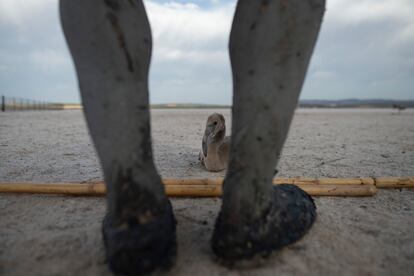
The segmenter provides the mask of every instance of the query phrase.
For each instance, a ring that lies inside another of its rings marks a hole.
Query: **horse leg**
[[[107,0],[60,0],[60,6],[62,26],[75,64],[87,123],[101,163],[108,192],[107,201],[107,215],[103,223],[103,234],[107,258],[110,267],[114,272],[127,275],[134,275],[151,271],[157,268],[171,265],[176,251],[175,228],[176,224],[171,205],[165,194],[164,187],[154,165],[151,146],[148,89],[148,74],[152,44],[151,31],[142,1],[138,0],[125,1]]]
[[[325,7],[325,0],[263,0],[259,1],[239,0],[237,6],[232,28],[229,48],[233,74],[234,93],[232,114],[233,120],[229,166],[225,181],[222,207],[216,223],[212,239],[212,248],[217,256],[228,261],[235,261],[252,257],[257,254],[267,255],[273,250],[280,248],[301,238],[311,226],[316,216],[315,206],[310,196],[295,186],[290,185],[272,186],[272,180],[275,167],[289,128],[319,31]]]

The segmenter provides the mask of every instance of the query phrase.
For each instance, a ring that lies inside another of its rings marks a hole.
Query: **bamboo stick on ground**
[[[402,177],[398,178],[392,177],[382,177],[380,178],[374,178],[376,187],[379,188],[414,188],[414,177]]]
[[[311,195],[316,196],[370,196],[376,194],[376,188],[414,188],[414,177],[383,177],[379,178],[322,178],[318,179],[306,178],[276,178],[273,182],[275,185],[284,183],[297,185]],[[0,193],[29,193],[52,194],[83,195],[104,195],[106,192],[106,187],[102,181],[98,182],[65,183],[0,183]],[[222,178],[216,178],[212,179],[163,179],[166,189],[167,194],[174,197],[181,196],[195,197],[220,196],[221,192]]]
[[[414,188],[414,177],[385,177],[373,178],[369,177],[359,178],[304,178],[298,177],[296,178],[276,178],[273,180],[273,184],[292,184],[297,185],[301,184],[306,185],[306,184],[319,185],[374,185],[378,188]],[[221,185],[224,179],[220,178],[216,178],[210,179],[202,178],[198,179],[163,179],[164,185],[179,185],[183,184],[190,185]]]
[[[0,192],[5,193],[29,193],[52,194],[83,195],[93,195],[91,196],[104,195],[106,192],[106,188],[103,182],[90,182],[86,183],[52,183],[48,184],[42,183],[0,183]],[[221,182],[217,180],[202,180],[191,182],[188,180],[179,180],[178,181],[168,180],[165,185],[167,195],[174,197],[212,197],[221,196],[222,190]],[[312,195],[339,196],[370,196],[376,193],[376,189],[374,185],[354,185],[302,184],[295,184]]]
[[[0,193],[22,193],[45,194],[55,194],[78,195],[102,195],[106,194],[106,188],[103,182],[88,182],[86,183],[0,183]]]
[[[300,184],[307,185],[305,184],[320,185],[375,185],[375,180],[372,178],[301,178],[297,177],[299,178],[275,178],[273,181],[274,184],[280,184],[284,183],[288,184],[292,184],[296,185]]]
[[[373,178],[369,177],[357,178],[304,178],[298,177],[296,178],[276,178],[273,180],[273,184],[292,184],[297,185],[302,184],[304,185],[308,184],[317,185],[374,185],[378,188],[414,188],[414,177],[385,177]],[[220,178],[216,178],[210,179],[202,178],[198,179],[163,179],[164,185],[179,185],[183,184],[190,185],[221,185],[224,179]]]
[[[87,183],[83,184],[77,183],[45,184],[41,184],[35,183],[31,184],[25,183],[6,183],[0,184],[0,192],[5,193],[22,193],[45,194],[87,195],[94,196],[104,195],[106,191],[105,185],[101,182],[99,183]],[[316,196],[371,196],[373,195],[378,191],[374,185],[326,185],[304,184],[296,184],[301,188],[311,195]],[[176,185],[172,184],[165,185],[167,195],[173,197],[217,197],[222,195],[222,185],[212,184],[195,185],[181,184]]]
[[[377,190],[374,185],[322,185],[307,184],[303,185],[296,185],[305,191],[309,194],[313,196],[340,196],[344,197],[349,196],[349,197],[372,196],[376,194]],[[216,197],[222,195],[222,185],[166,185],[166,192],[168,196],[175,197]]]

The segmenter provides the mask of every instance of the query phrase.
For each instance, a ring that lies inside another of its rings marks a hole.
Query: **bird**
[[[199,155],[199,159],[208,171],[216,172],[221,171],[227,168],[230,146],[230,136],[225,136],[226,132],[225,118],[222,114],[216,113],[212,113],[207,119],[205,130],[202,140],[202,150]]]

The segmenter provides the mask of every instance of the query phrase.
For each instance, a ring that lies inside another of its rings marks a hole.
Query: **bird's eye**
[[[217,125],[217,122],[212,123],[215,125]]]

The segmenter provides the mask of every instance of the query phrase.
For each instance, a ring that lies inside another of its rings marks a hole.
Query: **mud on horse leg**
[[[151,146],[148,89],[148,73],[151,54],[151,32],[143,4],[140,0],[126,1],[104,0],[60,0],[60,6],[62,25],[76,68],[87,123],[102,166],[108,191],[107,201],[108,212],[103,224],[103,233],[107,259],[110,267],[114,272],[127,275],[136,275],[171,265],[176,252],[175,221],[170,202],[165,194],[163,185],[154,165]]]
[[[272,251],[294,242],[301,238],[313,224],[316,214],[315,206],[311,197],[297,187],[290,185],[282,185],[275,187],[271,185],[275,167],[287,134],[303,83],[320,27],[325,7],[325,0],[265,0],[259,1],[239,0],[237,6],[232,28],[229,48],[232,67],[234,91],[232,116],[233,120],[229,167],[225,180],[223,202],[220,214],[217,219],[212,239],[212,249],[218,257],[229,262],[250,258],[256,255],[267,255]]]

